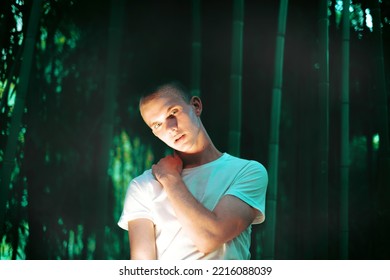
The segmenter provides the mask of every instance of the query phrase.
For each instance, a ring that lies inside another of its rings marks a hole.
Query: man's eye
[[[158,129],[161,125],[161,123],[157,123],[153,125],[153,129]]]
[[[175,115],[177,112],[177,110],[173,110],[170,115]]]

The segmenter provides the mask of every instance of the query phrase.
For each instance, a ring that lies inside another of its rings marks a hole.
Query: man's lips
[[[174,142],[176,143],[182,139],[183,139],[184,135],[185,134],[181,134],[179,135],[174,138]]]

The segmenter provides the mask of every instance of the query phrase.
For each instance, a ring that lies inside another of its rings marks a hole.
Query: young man
[[[129,231],[130,251],[130,259],[250,259],[251,224],[260,223],[264,221],[265,197],[268,179],[266,169],[259,163],[234,157],[226,153],[222,153],[214,146],[201,121],[202,103],[199,97],[190,97],[181,85],[174,83],[168,83],[157,88],[141,99],[139,107],[142,118],[156,136],[174,150],[174,154],[165,157],[131,182],[126,195],[123,212],[118,223],[120,227]]]

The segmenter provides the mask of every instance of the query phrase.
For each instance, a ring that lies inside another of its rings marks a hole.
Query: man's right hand
[[[153,165],[152,168],[152,173],[156,180],[160,182],[163,186],[167,183],[172,179],[179,177],[181,177],[181,173],[183,168],[183,164],[181,158],[176,154],[172,155],[169,155],[161,159],[158,163]]]

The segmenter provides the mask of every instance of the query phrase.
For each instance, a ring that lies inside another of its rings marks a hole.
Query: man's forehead
[[[185,102],[181,94],[176,91],[171,90],[169,90],[164,91],[160,91],[152,94],[140,101],[140,108],[145,106],[143,105],[150,105],[166,103],[179,103],[181,104]]]
[[[180,97],[174,94],[164,94],[148,100],[143,102],[140,106],[140,112],[145,122],[152,122],[162,117],[172,108],[176,106],[183,106],[184,100]]]

